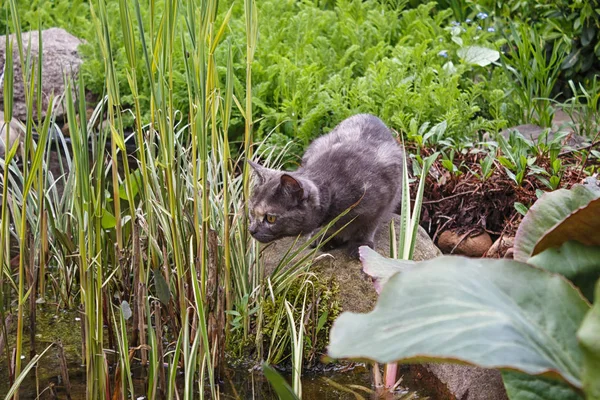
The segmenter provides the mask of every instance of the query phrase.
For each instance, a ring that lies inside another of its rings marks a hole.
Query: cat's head
[[[253,178],[254,183],[251,198],[249,202],[249,229],[252,236],[260,242],[267,243],[283,237],[309,233],[317,227],[321,221],[319,213],[319,191],[313,182],[294,173],[288,173],[264,167],[256,163],[249,161],[254,171]]]

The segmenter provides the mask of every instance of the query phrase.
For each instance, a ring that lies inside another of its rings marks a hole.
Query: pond
[[[36,336],[36,350],[40,352],[52,345],[40,361],[38,366],[29,373],[21,386],[20,399],[35,399],[38,395],[42,399],[68,399],[65,381],[62,376],[61,353],[59,346],[53,344],[60,341],[63,347],[70,386],[70,399],[84,399],[86,392],[86,375],[85,366],[82,361],[82,349],[81,322],[78,312],[58,310],[54,306],[38,304]],[[368,399],[371,391],[371,369],[362,363],[349,363],[347,364],[327,365],[321,364],[315,368],[304,372],[302,378],[302,398],[309,400],[332,399],[356,399],[354,392]],[[222,373],[219,388],[222,398],[243,399],[277,399],[278,397],[260,370],[252,367],[252,363],[243,363],[235,362],[236,367],[227,367]],[[406,366],[401,369],[403,379],[393,398],[404,399],[425,399],[429,396],[436,395],[420,372]],[[138,362],[133,361],[132,366],[133,381],[136,399],[146,399],[147,369]],[[0,397],[4,397],[9,389],[8,381],[3,378],[0,382]],[[0,367],[0,376],[7,377],[6,362],[1,362]],[[30,344],[28,335],[25,335],[24,354],[29,354]],[[114,362],[109,367],[111,386],[114,387]],[[291,377],[289,371],[281,371],[282,375],[289,381]],[[111,352],[106,354],[110,362],[115,355]],[[23,356],[23,364],[29,361],[28,356]],[[14,341],[14,335],[9,335],[10,340]],[[180,373],[179,380],[183,379]]]

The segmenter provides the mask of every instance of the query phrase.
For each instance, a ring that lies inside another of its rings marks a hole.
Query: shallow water
[[[324,378],[329,379],[343,386],[354,385],[352,390],[366,398],[370,397],[367,391],[370,390],[370,372],[363,366],[358,366],[351,371],[341,372],[305,372],[302,379],[302,398],[308,400],[326,400],[330,399],[351,400],[357,399],[354,394],[331,385]],[[277,400],[277,396],[262,374],[258,371],[252,372],[241,369],[229,369],[227,373],[228,377],[224,378],[219,387],[220,397],[224,399],[254,399]],[[36,370],[32,371],[21,387],[20,395],[22,399],[34,399],[41,393],[40,399],[66,399],[66,392],[60,374],[58,363],[54,364],[48,357],[38,370],[36,379]],[[86,386],[85,368],[78,364],[69,364],[69,377],[71,385],[71,399],[84,399]],[[146,399],[145,389],[144,369],[138,365],[133,367],[135,399],[139,400]],[[4,398],[8,389],[5,379],[0,384],[0,396]],[[401,389],[398,394],[403,395],[413,393],[407,389]],[[411,399],[424,399],[421,395]],[[57,398],[51,392],[50,387],[52,387]],[[210,398],[210,393],[206,393],[206,398]],[[356,389],[361,385],[364,389]]]
[[[46,304],[38,309],[37,322],[36,349],[39,353],[59,339],[63,344],[68,368],[72,399],[85,399],[86,379],[85,367],[82,363],[81,334],[80,320],[77,312],[56,310]],[[371,388],[370,371],[362,364],[351,365],[342,367],[324,366],[318,370],[304,371],[302,379],[303,399],[313,400],[328,399],[356,399],[355,395],[328,383],[327,379],[347,388],[351,385],[355,385],[353,390],[367,399]],[[21,385],[20,395],[22,399],[35,399],[40,395],[39,399],[67,399],[66,392],[61,373],[58,348],[54,345],[42,358],[37,368],[32,370]],[[222,399],[277,399],[276,395],[260,371],[249,367],[227,368],[223,371],[218,389]],[[146,369],[138,363],[132,363],[132,372],[136,399],[146,399],[145,387]],[[4,351],[0,358],[0,398],[4,397],[9,389],[6,357]],[[29,338],[26,332],[24,346],[25,357],[22,361],[22,369],[29,362]],[[14,349],[14,333],[10,337],[9,345]],[[114,380],[114,368],[108,367],[111,374],[111,385]],[[404,389],[399,394],[411,393],[410,389]],[[287,373],[282,373],[289,381],[291,377]],[[402,382],[411,386],[411,382],[406,380]],[[414,399],[422,399],[424,396],[415,396]]]

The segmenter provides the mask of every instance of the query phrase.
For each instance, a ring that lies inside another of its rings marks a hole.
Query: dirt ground
[[[483,154],[456,154],[454,161],[454,165],[462,165],[462,174],[452,174],[443,166],[440,157],[433,165],[425,186],[421,224],[436,243],[442,231],[451,230],[470,236],[475,236],[485,231],[495,240],[500,236],[513,237],[523,216],[515,209],[515,203],[519,202],[528,207],[537,199],[536,191],[550,191],[534,174],[525,176],[520,186],[508,176],[504,168],[498,161],[494,161],[494,172],[487,180],[480,179],[481,169],[479,161],[483,158]],[[597,166],[599,161],[583,160],[579,154],[574,152],[566,152],[558,157],[565,167],[560,184],[560,188],[569,188],[575,184],[580,183],[586,178],[585,168],[595,162]],[[537,166],[547,168],[549,161],[541,156],[536,162]],[[411,193],[416,193],[416,181],[411,188]],[[427,153],[432,151],[421,149]],[[600,149],[600,143],[595,146]]]

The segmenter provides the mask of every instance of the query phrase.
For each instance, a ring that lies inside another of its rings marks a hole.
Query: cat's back
[[[302,166],[307,169],[316,168],[321,168],[327,165],[334,167],[339,164],[355,164],[367,163],[371,165],[378,164],[401,164],[402,151],[388,127],[378,118],[369,114],[358,114],[344,120],[329,133],[314,140],[307,150],[302,161]]]

